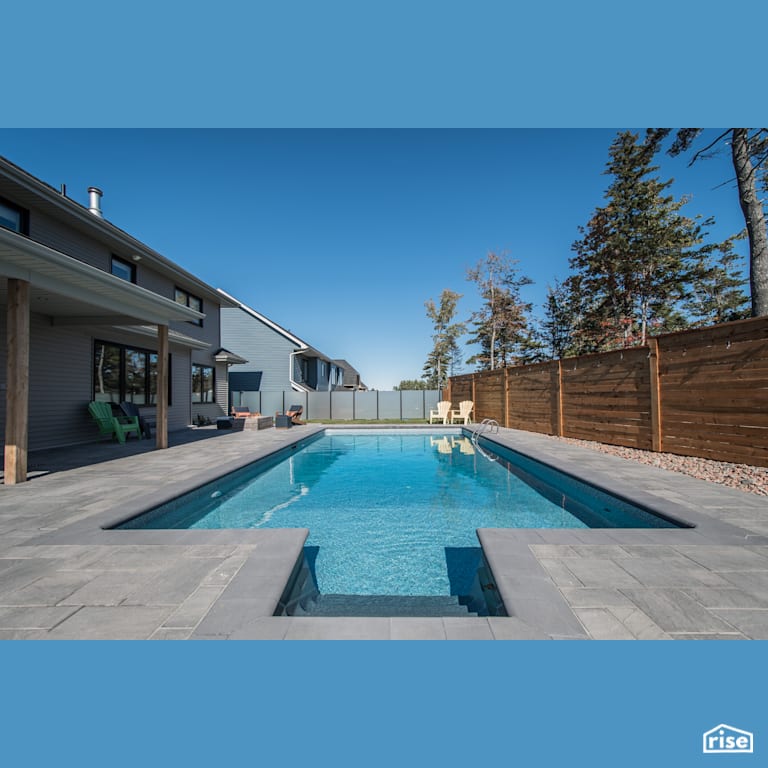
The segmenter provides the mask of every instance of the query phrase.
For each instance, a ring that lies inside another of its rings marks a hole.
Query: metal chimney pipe
[[[96,187],[88,187],[89,199],[89,211],[94,215],[100,218],[103,218],[103,214],[101,210],[100,204],[103,191]]]

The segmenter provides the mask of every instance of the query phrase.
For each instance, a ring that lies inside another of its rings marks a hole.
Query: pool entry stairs
[[[338,617],[452,617],[503,616],[507,615],[489,568],[483,557],[478,565],[471,585],[467,584],[464,595],[390,595],[328,594],[320,592],[313,572],[306,557],[302,556],[297,563],[274,615]]]
[[[310,602],[304,607],[298,606],[294,615],[304,615],[334,617],[395,617],[410,616],[415,617],[478,616],[478,612],[470,611],[467,605],[460,604],[460,597],[448,595],[444,596],[350,595],[318,594],[314,601]]]

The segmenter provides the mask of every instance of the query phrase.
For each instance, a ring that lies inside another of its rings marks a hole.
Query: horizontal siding
[[[77,229],[47,215],[37,210],[31,210],[30,215],[30,239],[105,271],[111,271],[111,256],[112,252],[109,246],[96,240]]]
[[[47,317],[33,314],[31,321],[29,424],[29,451],[95,441],[101,438],[86,409],[92,397],[92,369],[94,333],[89,330],[51,326]],[[172,404],[169,409],[168,431],[182,429],[191,423],[190,403],[191,397],[191,355],[188,349],[171,344]],[[116,343],[131,344],[144,349],[157,349],[152,339],[116,332],[104,327],[98,331],[98,338]],[[207,406],[210,418],[220,415],[227,406],[226,366],[220,363],[217,367],[217,403]],[[0,439],[4,440],[6,413],[6,346],[4,342],[0,347]],[[6,313],[0,310],[0,338],[6,339]]]
[[[261,391],[283,391],[291,388],[289,372],[290,356],[295,349],[295,345],[276,331],[239,308],[221,308],[221,343],[223,347],[247,359],[249,363],[231,366],[231,371],[262,371]]]

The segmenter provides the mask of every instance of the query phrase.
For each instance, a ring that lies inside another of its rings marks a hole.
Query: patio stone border
[[[306,425],[296,429],[228,432],[209,440],[133,455],[126,451],[102,466],[62,470],[0,491],[0,637],[130,637],[222,639],[405,639],[768,638],[768,511],[759,497],[523,432],[504,429],[489,439],[640,505],[696,526],[688,529],[481,529],[477,534],[510,617],[373,618],[276,617],[272,615],[300,555],[309,531],[301,529],[198,531],[103,530],[218,477],[292,446],[326,429],[325,425]],[[136,495],[130,477],[142,476],[143,491]],[[389,429],[408,429],[410,425],[381,425]]]

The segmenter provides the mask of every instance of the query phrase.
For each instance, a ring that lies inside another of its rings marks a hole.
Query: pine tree
[[[749,298],[742,288],[748,283],[741,270],[742,259],[733,249],[734,237],[724,242],[703,250],[705,251],[701,268],[693,280],[686,304],[686,309],[695,326],[705,326],[746,318],[749,314]]]
[[[470,321],[474,329],[468,343],[480,345],[480,351],[467,360],[467,364],[476,364],[480,370],[491,370],[513,364],[524,358],[530,349],[532,342],[528,316],[532,305],[521,300],[520,288],[533,282],[529,278],[518,274],[517,262],[503,255],[490,253],[468,272],[467,279],[477,284],[483,303],[481,309],[471,314]]]
[[[649,130],[643,142],[630,132],[619,133],[611,146],[606,171],[613,179],[605,195],[607,204],[597,209],[585,228],[580,229],[583,237],[571,246],[576,255],[569,261],[575,275],[567,281],[578,322],[575,337],[577,352],[589,352],[645,344],[649,333],[677,330],[687,325],[681,309],[687,288],[698,267],[698,250],[702,237],[700,226],[680,213],[687,199],[676,200],[664,192],[673,181],[663,182],[652,174],[659,169],[651,164],[662,136]]]
[[[758,186],[762,185],[764,190],[768,192],[768,128],[729,128],[693,155],[689,165],[712,154],[716,146],[723,143],[730,144],[731,155],[739,198],[749,240],[751,309],[752,316],[768,315],[768,234],[764,199],[760,198],[757,192]],[[674,141],[668,151],[670,155],[675,156],[690,149],[703,130],[696,128],[684,128],[677,131]],[[670,129],[656,129],[654,133],[662,139],[670,133]]]
[[[546,300],[544,306],[544,316],[538,327],[537,334],[541,350],[541,359],[560,359],[574,353],[574,329],[577,323],[571,302],[572,297],[567,285],[555,281],[555,286],[548,286]]]
[[[460,362],[460,351],[457,340],[465,331],[465,324],[452,322],[456,315],[458,302],[462,295],[445,288],[441,294],[439,307],[431,299],[425,302],[428,318],[432,320],[434,325],[433,342],[433,349],[429,354],[423,370],[423,378],[429,387],[433,389],[442,389],[446,386],[449,375],[457,373]]]

